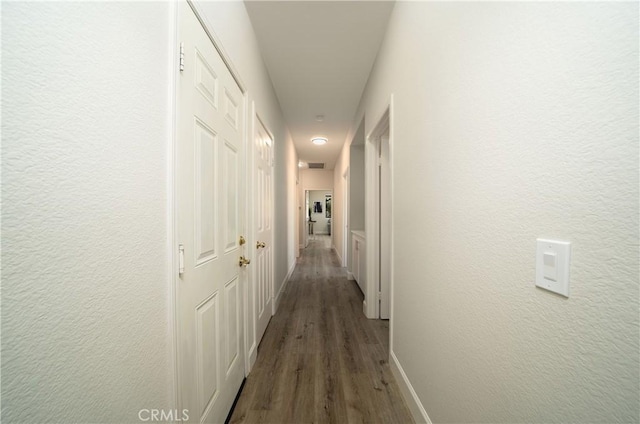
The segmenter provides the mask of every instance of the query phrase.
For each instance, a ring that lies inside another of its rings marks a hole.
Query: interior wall
[[[170,3],[120,3],[12,2],[2,5],[2,422],[136,422],[141,408],[174,408],[173,395],[171,307],[168,274],[168,154],[171,143],[171,82],[173,75],[173,23]]]
[[[380,52],[363,97],[361,112],[367,116],[367,134],[394,95],[392,130],[394,182],[394,297],[392,323],[392,350],[432,422],[639,422],[639,275],[638,4],[634,3],[511,3],[397,2]],[[569,299],[534,287],[536,237],[572,241],[571,292]]]
[[[297,194],[298,182],[298,155],[291,137],[289,133],[285,161],[286,165],[286,173],[285,177],[287,189],[287,216],[286,220],[287,228],[287,236],[286,240],[287,250],[287,261],[286,265],[289,275],[295,267],[296,263],[296,258],[298,254],[297,242],[298,238],[298,225],[299,215],[297,206],[298,192]],[[282,287],[278,287],[277,294]]]
[[[328,190],[333,191],[334,182],[333,179],[333,170],[315,169],[310,169],[306,168],[299,171],[300,181],[299,188],[302,201],[299,213],[299,243],[300,247],[304,247],[304,242],[303,235],[308,231],[305,227],[307,224],[307,211],[304,203],[305,195],[305,191],[310,190]]]
[[[334,172],[335,211],[334,209],[335,222],[333,237],[336,251],[341,258],[343,254],[347,254],[347,268],[351,271],[351,230],[364,230],[364,158],[365,126],[362,108],[354,121],[360,124],[356,127],[351,128],[341,151],[336,161]],[[344,190],[347,190],[349,205],[348,216],[344,218]],[[351,158],[351,151],[359,145],[355,158]],[[347,237],[347,251],[343,252],[344,237]],[[345,218],[348,222],[348,232],[344,235]],[[346,182],[343,177],[348,169],[349,175]],[[350,177],[353,172],[355,177]]]
[[[314,234],[329,234],[329,228],[328,226],[330,218],[326,218],[326,214],[325,195],[332,195],[332,191],[313,190],[309,192],[310,200],[311,217],[313,221],[317,221],[314,224]],[[314,206],[315,202],[321,202],[322,212],[319,213],[315,212]]]
[[[351,186],[350,199],[350,218],[351,230],[357,230],[361,231],[365,229],[365,219],[364,215],[365,201],[365,174],[364,145],[352,145],[350,149],[350,182]]]
[[[275,151],[274,209],[274,237],[275,241],[274,258],[274,295],[279,297],[286,281],[296,264],[296,244],[297,236],[296,231],[298,215],[297,210],[296,176],[298,159],[294,144],[289,132],[285,126],[286,136],[284,145],[276,146]]]
[[[197,5],[210,29],[219,39],[247,87],[249,102],[255,102],[256,112],[274,137],[274,250],[274,295],[279,293],[291,268],[295,266],[296,222],[297,218],[296,197],[297,154],[282,114],[280,106],[261,55],[253,28],[243,2],[235,1],[197,1]]]
[[[365,152],[364,145],[359,144],[350,146],[350,190],[349,194],[350,202],[349,216],[350,222],[350,231],[365,231]],[[351,234],[347,234],[349,241],[349,245],[351,245]],[[351,250],[348,254],[350,264],[352,263],[351,258]]]
[[[349,218],[344,216],[344,194],[347,189],[348,182],[343,177],[349,166],[349,143],[345,142],[335,164],[333,177],[334,183],[333,209],[332,214],[332,224],[333,222],[332,234],[333,240],[337,255],[342,259],[349,252],[344,252],[343,242],[345,235],[345,219]],[[350,251],[349,247],[346,251]]]

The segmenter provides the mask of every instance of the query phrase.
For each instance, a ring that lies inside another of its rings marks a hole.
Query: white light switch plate
[[[543,239],[537,239],[536,266],[536,286],[569,297],[569,275],[571,246],[571,242]]]

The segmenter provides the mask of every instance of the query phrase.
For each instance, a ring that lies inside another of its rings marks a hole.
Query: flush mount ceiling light
[[[327,143],[328,139],[323,137],[315,137],[311,139],[312,143],[318,145],[323,145]]]
[[[324,115],[320,114],[321,115],[316,115],[316,121],[320,122],[324,121]]]

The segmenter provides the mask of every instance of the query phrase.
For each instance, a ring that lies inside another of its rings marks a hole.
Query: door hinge
[[[179,69],[181,72],[184,71],[184,43],[182,42],[180,43],[179,56]]]
[[[378,301],[381,301],[382,299],[382,294],[383,293],[379,292],[377,294]]]
[[[380,167],[382,166],[382,159],[383,158],[379,157],[377,159],[377,166]]]
[[[184,261],[184,247],[181,243],[179,246],[179,275],[185,274],[184,273],[184,266],[185,268]]]

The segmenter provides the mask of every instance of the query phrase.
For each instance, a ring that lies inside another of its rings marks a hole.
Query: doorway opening
[[[391,307],[392,303],[393,257],[393,232],[392,156],[391,107],[391,102],[389,106],[384,112],[367,138],[365,146],[365,167],[366,181],[365,194],[366,200],[365,223],[367,246],[367,287],[365,313],[368,318],[390,319],[392,314]]]
[[[333,194],[332,190],[305,190],[305,207],[306,223],[305,227],[306,239],[305,248],[311,240],[326,239],[330,239],[332,232],[332,206]]]

